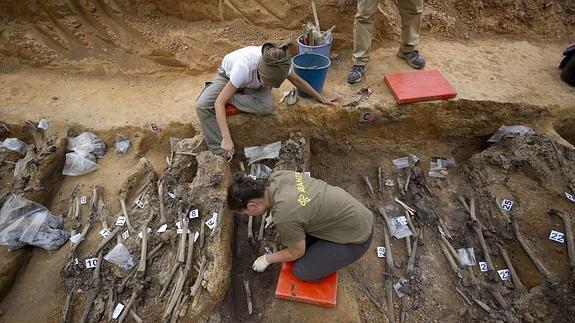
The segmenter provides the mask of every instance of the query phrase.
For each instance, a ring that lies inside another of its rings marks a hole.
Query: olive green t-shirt
[[[271,214],[280,236],[282,244],[286,246],[293,245],[306,238],[306,234],[329,241],[342,244],[358,244],[366,241],[371,234],[374,219],[372,212],[344,190],[338,187],[332,186],[321,180],[312,178],[294,171],[276,171],[270,177],[268,183],[268,196]]]

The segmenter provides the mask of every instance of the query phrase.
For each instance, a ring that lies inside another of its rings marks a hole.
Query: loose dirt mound
[[[141,1],[137,2],[90,0],[55,0],[38,2],[29,0],[17,2],[5,1],[0,5],[3,13],[0,29],[0,59],[5,73],[22,65],[43,66],[98,74],[123,72],[138,73],[173,69],[197,73],[215,69],[224,54],[249,42],[257,44],[269,39],[278,41],[295,39],[303,23],[312,19],[308,1],[294,0],[287,2],[244,0],[206,1]],[[562,38],[568,36],[574,24],[575,4],[571,1],[524,0],[519,3],[506,1],[474,1],[443,0],[427,2],[423,20],[423,34],[457,40],[467,40],[483,34],[521,34],[531,37],[547,37]],[[319,0],[318,5],[322,26],[336,26],[336,43],[339,48],[351,48],[351,38],[355,1],[335,1]],[[396,39],[400,24],[397,8],[390,2],[382,2],[376,20],[376,39]]]

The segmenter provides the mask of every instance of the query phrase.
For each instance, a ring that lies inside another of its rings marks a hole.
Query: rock
[[[533,316],[528,313],[525,313],[524,318],[525,321],[529,323],[531,323],[535,322],[535,320]]]

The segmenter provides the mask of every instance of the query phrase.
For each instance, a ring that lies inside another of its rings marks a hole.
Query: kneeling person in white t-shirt
[[[320,102],[326,104],[331,104],[330,100],[326,99],[316,91],[303,79],[291,70],[291,59],[287,52],[287,46],[279,47],[270,43],[266,43],[262,46],[250,46],[233,51],[225,56],[217,74],[211,82],[206,82],[206,86],[197,99],[197,114],[201,123],[204,139],[212,152],[222,153],[227,157],[233,156],[234,146],[226,120],[226,105],[230,104],[243,112],[259,114],[268,114],[273,112],[273,100],[270,92],[272,88],[279,88],[285,79],[289,80],[292,84],[310,95]]]

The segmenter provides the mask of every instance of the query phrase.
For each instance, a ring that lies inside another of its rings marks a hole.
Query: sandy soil
[[[432,156],[454,157],[462,165],[488,165],[490,186],[482,190],[463,166],[451,171],[446,181],[429,180],[435,198],[414,194],[408,199],[424,213],[417,220],[425,230],[425,244],[418,249],[415,296],[410,298],[408,321],[506,320],[510,317],[525,319],[525,313],[543,321],[545,314],[559,319],[560,307],[552,304],[547,288],[535,308],[505,284],[504,297],[514,305],[513,310],[501,309],[482,290],[471,293],[499,310],[490,318],[476,306],[467,306],[450,286],[458,283],[439,247],[434,224],[439,213],[454,236],[453,246],[460,247],[469,239],[478,251],[479,247],[461,217],[467,216],[456,200],[457,194],[482,196],[488,191],[500,198],[510,196],[519,204],[520,225],[542,261],[565,283],[569,278],[566,247],[546,240],[549,229],[561,230],[561,222],[545,213],[550,206],[573,210],[561,195],[573,173],[562,173],[557,165],[536,172],[517,160],[512,172],[481,159],[486,148],[485,140],[501,124],[525,124],[559,142],[572,170],[574,161],[569,157],[575,143],[575,90],[560,81],[557,67],[563,49],[574,40],[572,31],[575,6],[571,1],[526,1],[518,5],[503,1],[427,1],[421,50],[427,61],[427,69],[439,69],[457,89],[458,97],[451,101],[398,106],[383,82],[383,74],[411,70],[405,63],[395,57],[398,15],[394,5],[384,3],[376,23],[376,40],[366,80],[362,85],[350,86],[344,81],[351,65],[350,34],[354,9],[353,1],[317,1],[325,25],[337,24],[336,47],[324,92],[341,94],[345,97],[332,108],[302,98],[294,108],[278,104],[275,114],[258,119],[243,114],[228,119],[238,148],[286,139],[292,129],[302,129],[311,140],[311,175],[343,187],[371,207],[386,206],[394,212],[401,211],[393,204],[394,190],[370,200],[361,176],[374,177],[378,165],[391,178],[405,175],[392,170],[390,160],[413,152],[421,158],[425,171]],[[270,39],[278,41],[296,38],[300,24],[310,19],[307,1],[289,1],[277,6],[264,1],[137,1],[134,5],[124,1],[48,1],[41,5],[29,0],[15,5],[1,0],[2,15],[0,53],[0,121],[16,129],[27,120],[49,119],[51,133],[63,136],[70,130],[91,130],[111,146],[117,133],[129,135],[134,139],[131,153],[123,159],[109,153],[99,163],[100,171],[78,178],[66,178],[45,203],[55,213],[65,213],[63,201],[76,184],[103,186],[103,198],[111,203],[112,214],[119,209],[116,193],[140,157],[148,158],[159,175],[163,173],[170,137],[193,137],[199,129],[193,101],[228,50]],[[384,262],[372,252],[341,272],[338,306],[331,310],[273,299],[274,280],[278,267],[261,276],[250,273],[250,279],[261,279],[262,289],[254,293],[254,315],[246,316],[244,292],[234,282],[220,306],[209,315],[209,321],[348,321],[386,321]],[[59,321],[67,289],[59,274],[66,260],[67,248],[50,254],[42,250],[27,250],[32,256],[14,279],[14,286],[0,303],[1,321],[16,322]],[[542,278],[515,240],[506,238],[509,233],[493,229],[492,235],[505,242],[525,287],[542,286]],[[362,86],[371,85],[375,93],[355,109],[342,108]],[[392,241],[397,270],[404,270],[407,257],[403,241]],[[485,155],[495,160],[508,149],[519,151],[524,145],[514,143],[493,147]],[[478,196],[482,219],[497,229],[489,203]],[[384,222],[378,216],[373,247],[383,245]],[[243,248],[237,236],[232,249],[236,257],[257,257]],[[375,120],[371,125],[358,122],[361,111],[374,112]],[[374,306],[364,292],[368,285],[383,307]],[[164,130],[157,134],[148,129],[150,123],[160,124]],[[249,273],[248,259],[233,274]],[[291,88],[287,83],[273,93],[277,103],[283,90]],[[571,300],[574,291],[551,293]],[[489,282],[488,276],[477,271],[479,280]],[[499,269],[504,263],[499,255],[494,256]],[[88,240],[95,243],[99,233],[93,232]],[[26,263],[21,255],[14,263]],[[245,221],[236,221],[235,226],[245,226]],[[34,311],[22,311],[33,304]]]

